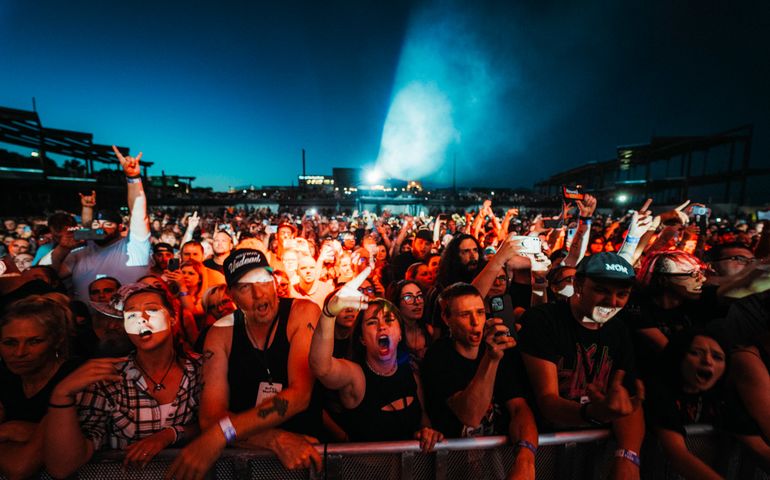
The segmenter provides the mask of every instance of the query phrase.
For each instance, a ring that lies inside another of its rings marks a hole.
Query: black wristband
[[[592,216],[578,216],[579,220],[584,221],[590,221],[592,220]]]
[[[130,176],[126,175],[127,180],[128,179],[132,179],[141,178],[141,174],[136,175]]]
[[[54,408],[63,409],[73,407],[77,404],[73,400],[73,402],[66,404],[57,404],[49,402],[47,407]]]

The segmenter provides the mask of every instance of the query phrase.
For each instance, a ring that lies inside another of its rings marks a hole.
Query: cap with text
[[[598,280],[633,283],[635,279],[635,272],[632,266],[622,257],[615,253],[607,252],[602,252],[585,258],[577,265],[576,275]]]
[[[240,249],[232,252],[225,260],[223,264],[225,278],[227,286],[231,287],[237,283],[240,278],[250,271],[257,268],[263,268],[272,273],[272,269],[264,253],[255,249]]]

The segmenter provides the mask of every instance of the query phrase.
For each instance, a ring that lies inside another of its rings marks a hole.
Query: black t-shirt
[[[646,421],[652,426],[674,431],[686,436],[684,426],[694,424],[705,424],[716,425],[720,424],[723,406],[722,399],[715,390],[696,394],[685,393],[678,389],[659,381],[647,381],[646,386],[646,396],[644,404]]]
[[[729,348],[753,345],[759,336],[767,333],[770,328],[770,291],[749,296],[732,303],[724,320],[716,322],[710,326],[712,330],[728,343]]]
[[[203,265],[208,268],[219,272],[220,274],[221,272],[224,276],[224,269],[223,265],[220,265],[215,262],[213,258],[209,258],[203,262]]]
[[[484,352],[483,345],[475,361],[465,358],[456,351],[451,338],[443,338],[438,340],[429,347],[422,364],[421,370],[426,408],[434,429],[441,432],[448,438],[477,436],[507,433],[507,411],[504,404],[510,399],[525,396],[526,390],[523,367],[516,352],[509,350],[500,362],[496,376],[492,401],[479,431],[466,428],[448,406],[447,401],[454,394],[465,389],[476,373]]]
[[[522,328],[519,334],[519,347],[521,352],[551,362],[557,366],[559,393],[560,397],[578,402],[587,394],[587,385],[594,382],[606,388],[615,370],[626,370],[625,386],[633,385],[633,378],[635,371],[634,352],[629,333],[622,318],[622,312],[595,331],[583,326],[575,319],[567,302],[558,302],[553,304],[540,305],[529,309],[522,317]]]
[[[5,411],[5,421],[14,421],[39,422],[47,412],[50,395],[57,384],[83,362],[79,359],[69,359],[62,364],[50,380],[41,390],[28,399],[24,393],[21,378],[8,370],[4,365],[0,365],[0,401]]]
[[[411,265],[420,261],[409,251],[400,254],[393,258],[391,263],[392,271],[392,280],[396,281],[404,279],[407,270]]]

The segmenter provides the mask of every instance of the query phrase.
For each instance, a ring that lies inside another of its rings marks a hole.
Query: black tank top
[[[231,351],[228,361],[229,410],[238,413],[255,407],[260,382],[280,383],[283,389],[288,388],[288,361],[290,345],[286,332],[288,321],[293,299],[280,298],[278,318],[274,327],[275,335],[271,344],[263,351],[253,346],[247,335],[243,312],[239,310],[234,311],[234,320]],[[282,424],[278,427],[289,431],[318,437],[322,433],[321,404],[318,388],[314,385],[310,404],[308,408]]]
[[[422,412],[417,392],[417,387],[412,370],[408,362],[400,363],[396,372],[390,377],[381,376],[371,371],[365,361],[361,366],[364,372],[366,381],[366,392],[362,401],[355,409],[348,411],[348,419],[346,423],[351,441],[384,441],[407,440],[412,439],[416,431],[420,429]],[[407,397],[413,397],[412,403],[404,409],[392,411],[385,411],[381,408]]]

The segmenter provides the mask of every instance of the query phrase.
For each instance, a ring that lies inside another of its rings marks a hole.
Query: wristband
[[[641,462],[639,455],[635,452],[631,450],[625,449],[617,449],[614,453],[614,457],[619,458],[623,458],[631,462],[638,467],[640,466]]]
[[[219,425],[225,437],[226,443],[228,445],[235,441],[237,435],[234,427],[229,416],[226,416],[219,420]]]
[[[47,407],[53,408],[64,409],[73,407],[77,404],[73,401],[71,403],[65,404],[57,404],[49,402]]]
[[[628,236],[627,234],[625,241],[628,244],[638,244],[640,240],[640,237]]]
[[[590,222],[592,220],[592,216],[578,216],[579,220],[587,222]]]
[[[532,443],[526,440],[519,440],[516,445],[521,448],[526,448],[524,449],[530,450],[534,456],[537,452],[538,447],[536,446]]]
[[[127,183],[132,184],[138,183],[142,183],[142,179],[141,176],[130,176],[132,177],[127,176],[126,179]]]
[[[590,402],[583,404],[580,409],[580,417],[587,423],[596,426],[604,426],[604,423],[588,415],[588,409]]]

